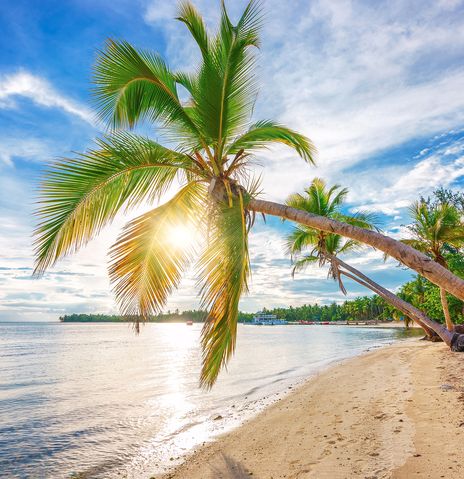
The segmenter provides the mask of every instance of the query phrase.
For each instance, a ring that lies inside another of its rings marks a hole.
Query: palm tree
[[[218,32],[213,36],[207,31],[203,19],[190,2],[180,3],[178,19],[186,25],[201,53],[200,64],[190,73],[172,71],[159,54],[137,49],[127,42],[110,40],[97,58],[94,75],[94,92],[99,118],[109,126],[109,133],[96,141],[94,148],[73,158],[60,160],[47,169],[42,183],[38,211],[39,223],[35,233],[36,275],[40,275],[59,259],[78,250],[92,239],[122,211],[157,202],[167,191],[177,190],[170,200],[129,222],[111,250],[110,277],[122,312],[138,321],[161,310],[172,290],[177,287],[183,271],[196,257],[203,308],[209,311],[202,333],[203,363],[200,383],[211,387],[219,371],[234,352],[239,298],[246,292],[249,272],[248,232],[256,212],[278,216],[325,231],[333,232],[374,246],[399,260],[464,300],[464,281],[412,248],[380,234],[332,219],[314,216],[288,206],[257,199],[257,184],[249,174],[252,155],[273,143],[285,144],[307,163],[314,163],[315,148],[307,137],[269,119],[249,124],[256,95],[256,83],[253,71],[262,17],[257,1],[251,0],[236,25],[232,23],[222,2]],[[169,240],[169,232],[180,223],[202,232],[207,237],[200,251],[195,247],[183,248]],[[166,140],[165,145],[134,133],[132,129],[143,122],[155,125]],[[190,96],[186,101],[181,101],[180,88]],[[464,342],[456,339],[453,345],[464,348]]]
[[[312,228],[302,224],[292,228],[292,232],[287,237],[287,250],[294,261],[292,276],[295,272],[305,269],[308,265],[317,262],[321,267],[328,262],[330,264],[329,275],[338,280],[340,288],[345,295],[346,293],[337,267],[337,263],[329,258],[358,249],[361,245],[358,241],[346,239],[339,235]],[[336,185],[328,189],[324,180],[316,177],[305,191],[303,195],[298,193],[290,195],[286,202],[288,206],[316,215],[345,222],[346,224],[353,225],[370,230],[375,229],[375,218],[372,214],[358,213],[352,215],[342,214],[342,208],[349,190]]]
[[[346,291],[342,280],[342,276],[352,279],[377,294],[394,307],[417,322],[425,331],[428,337],[432,337],[434,328],[438,329],[436,333],[447,336],[440,325],[429,318],[420,310],[376,283],[359,271],[341,260],[339,256],[359,249],[362,245],[357,241],[345,239],[339,235],[318,230],[302,225],[297,225],[287,237],[287,249],[294,261],[292,274],[302,270],[311,264],[318,263],[320,267],[327,263],[329,264],[329,276],[338,281],[340,288],[345,295]],[[294,194],[289,197],[286,202],[289,206],[317,215],[335,219],[370,230],[376,229],[376,217],[370,214],[358,212],[352,215],[342,214],[342,208],[348,192],[346,188],[342,189],[337,184],[328,189],[323,179],[315,178],[306,190],[304,195]],[[432,321],[435,328],[430,327]]]
[[[456,207],[446,202],[438,202],[434,204],[428,204],[423,200],[413,203],[409,209],[413,222],[408,228],[412,234],[412,238],[402,240],[402,242],[415,248],[431,257],[436,262],[448,270],[448,263],[446,257],[446,248],[454,248],[458,249],[464,245],[464,223],[460,213]],[[448,301],[446,295],[446,290],[444,286],[440,286],[440,296],[446,324],[448,330],[453,331],[454,325],[449,312]]]
[[[261,18],[258,2],[251,0],[236,25],[232,25],[223,2],[218,32],[213,37],[208,33],[202,18],[189,2],[180,3],[178,19],[185,24],[199,47],[202,59],[194,73],[173,72],[158,54],[136,49],[128,43],[110,40],[97,59],[94,76],[94,93],[100,119],[110,126],[110,134],[96,141],[96,147],[74,158],[61,160],[47,170],[42,184],[39,214],[40,222],[35,233],[36,262],[35,272],[38,276],[63,256],[74,252],[94,237],[121,211],[157,201],[170,189],[177,186],[177,191],[170,200],[129,222],[110,251],[109,275],[122,313],[135,320],[138,330],[139,320],[160,312],[172,290],[178,286],[183,271],[196,259],[203,308],[209,311],[202,333],[203,365],[200,383],[210,387],[235,349],[239,298],[246,292],[249,273],[248,232],[254,218],[248,202],[256,195],[257,185],[249,173],[251,155],[273,143],[282,143],[290,147],[307,163],[314,163],[315,148],[308,138],[271,120],[249,123],[256,96],[256,83],[253,71],[255,60],[254,50],[258,47]],[[179,225],[203,233],[206,239],[199,244],[185,248],[171,241],[171,234]],[[154,123],[167,140],[167,146],[128,131],[142,122]],[[181,85],[191,97],[185,102],[181,101],[179,91]]]

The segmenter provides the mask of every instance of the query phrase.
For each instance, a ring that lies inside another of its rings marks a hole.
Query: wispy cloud
[[[73,115],[88,123],[93,124],[95,118],[91,110],[87,107],[59,92],[45,79],[26,71],[20,71],[15,73],[7,74],[0,76],[0,108],[15,108],[15,97],[22,97],[27,98],[37,105],[49,108],[57,108],[62,110],[69,114]]]
[[[263,46],[259,53],[260,97],[256,105],[256,117],[273,117],[307,134],[317,145],[319,152],[318,169],[306,167],[286,149],[275,149],[262,157],[264,189],[270,196],[280,199],[309,181],[312,175],[323,176],[330,180],[339,178],[341,172],[377,153],[417,138],[425,138],[464,123],[464,97],[461,93],[464,74],[459,58],[464,46],[464,23],[457,10],[463,6],[463,1],[421,2],[419,7],[412,2],[388,1],[369,2],[306,0],[287,2],[267,0],[264,4],[265,19]],[[177,67],[191,67],[198,54],[185,26],[172,20],[176,13],[175,3],[152,0],[146,4],[143,18],[157,30],[165,33],[167,57]],[[216,21],[219,10],[214,0],[196,0],[196,4],[211,25]],[[227,2],[233,18],[242,10],[246,1]]]
[[[24,138],[0,137],[1,150],[0,151],[0,164],[4,164],[12,167],[14,163],[14,158],[20,158],[32,161],[41,161],[53,156],[51,147],[44,140],[36,138]]]
[[[347,177],[349,181],[357,182],[357,187],[352,189],[350,196],[350,201],[357,205],[353,210],[361,209],[381,212],[388,215],[396,215],[403,209],[421,196],[426,197],[431,194],[433,190],[440,186],[447,187],[456,186],[455,182],[464,176],[464,157],[463,153],[464,139],[461,138],[450,143],[427,149],[426,153],[419,155],[418,161],[404,164],[394,164],[376,168],[375,176],[370,168],[367,172],[355,172]]]

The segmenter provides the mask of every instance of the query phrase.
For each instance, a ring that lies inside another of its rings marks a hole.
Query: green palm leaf
[[[177,19],[185,23],[193,38],[194,38],[202,53],[203,57],[207,56],[209,51],[209,39],[205,24],[201,16],[193,4],[188,1],[182,1],[179,6]]]
[[[36,239],[34,243],[36,258],[35,274],[40,274],[48,267],[54,264],[59,258],[76,251],[100,232],[103,227],[113,220],[118,211],[124,206],[133,207],[145,200],[153,201],[166,191],[180,169],[189,168],[191,164],[190,158],[168,149],[148,139],[133,135],[123,133],[97,141],[98,149],[92,150],[73,159],[65,159],[54,164],[46,173],[42,184],[37,213],[40,221],[35,231]]]
[[[235,349],[239,301],[242,294],[247,291],[247,280],[249,273],[248,239],[244,203],[241,196],[235,198],[230,206],[228,203],[214,205],[209,232],[208,243],[199,261],[200,279],[203,284],[202,291],[202,306],[208,309],[209,313],[202,331],[203,363],[200,382],[203,387],[211,387],[216,380],[220,370],[228,361]]]
[[[149,52],[137,50],[127,42],[120,42],[111,40],[107,44],[106,49],[100,53],[94,69],[94,94],[100,118],[115,127],[127,127],[131,128],[137,123],[145,119],[155,122],[159,120],[175,132],[177,139],[196,146],[199,144],[199,132],[197,127],[182,105],[178,96],[176,78],[160,56]]]
[[[193,244],[188,247],[172,244],[172,233],[177,226],[189,227],[193,234],[201,219],[201,215],[205,205],[206,189],[202,183],[190,182],[184,187],[169,201],[161,206],[142,215],[129,222],[110,251],[110,262],[109,272],[119,306],[125,315],[136,317],[138,327],[138,318],[147,319],[149,315],[159,313],[166,302],[168,295],[178,286],[182,273],[191,259],[193,252]]]
[[[297,226],[292,228],[291,234],[287,235],[286,242],[286,249],[288,254],[295,256],[299,254],[303,250],[317,243],[319,231],[309,228],[302,225]]]
[[[309,163],[315,164],[316,149],[308,138],[288,128],[269,120],[257,122],[250,127],[247,132],[235,139],[227,148],[227,154],[236,154],[241,151],[254,151],[267,148],[273,143],[282,143],[294,149],[300,157]]]
[[[338,266],[334,259],[338,255],[349,253],[361,248],[361,244],[357,241],[344,238],[340,235],[321,231],[302,225],[297,225],[287,237],[287,251],[292,255],[293,265],[292,274],[305,269],[308,264],[318,261],[320,267],[330,262],[329,276],[338,281],[340,289],[346,294],[345,288],[341,279]],[[309,187],[305,189],[305,194],[293,194],[288,197],[286,204],[309,213],[324,216],[366,229],[378,229],[377,224],[378,220],[375,214],[360,212],[349,215],[341,212],[348,190],[337,185],[328,188],[325,181],[320,178],[315,178]]]
[[[257,2],[251,0],[236,26],[232,25],[223,4],[218,34],[211,40],[207,51],[202,46],[203,59],[196,81],[190,84],[190,89],[195,115],[195,120],[209,145],[213,145],[216,150],[216,156],[215,160],[219,165],[222,161],[224,143],[229,136],[237,133],[248,121],[256,95],[256,87],[253,72],[255,60],[249,48],[258,46],[258,35],[261,22],[260,8]]]
[[[295,273],[304,271],[307,267],[320,261],[320,258],[316,255],[314,255],[310,253],[310,254],[303,255],[296,260],[293,264],[292,272],[292,276],[296,275],[295,274]]]

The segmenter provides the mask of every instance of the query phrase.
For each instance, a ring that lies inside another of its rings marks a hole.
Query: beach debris
[[[443,384],[440,386],[443,391],[448,391],[453,390],[455,389],[453,385],[449,384]]]
[[[213,418],[214,421],[223,419],[223,416],[221,415],[217,415],[217,416]]]

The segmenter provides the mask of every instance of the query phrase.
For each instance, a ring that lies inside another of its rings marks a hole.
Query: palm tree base
[[[439,335],[432,331],[430,335],[426,335],[420,340],[435,342],[443,342],[443,340]]]
[[[455,352],[464,352],[464,334],[460,334],[455,332],[451,340],[451,350]]]

